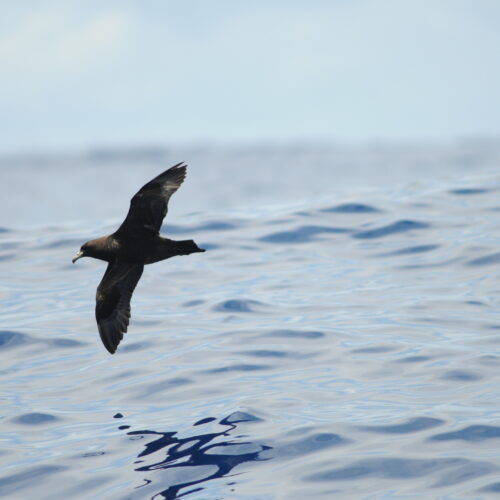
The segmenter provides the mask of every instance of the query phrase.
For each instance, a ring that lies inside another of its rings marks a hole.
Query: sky
[[[315,141],[445,141],[463,137],[500,137],[500,2],[496,0],[299,0],[155,0],[135,1],[25,0],[18,2],[2,2],[0,21],[0,153],[16,153],[75,150],[96,147],[133,147],[149,145]]]

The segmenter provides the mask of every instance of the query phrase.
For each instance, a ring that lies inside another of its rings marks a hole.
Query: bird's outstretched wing
[[[117,233],[123,232],[134,233],[140,236],[142,234],[158,234],[163,220],[167,213],[168,206],[168,202],[173,193],[178,189],[184,180],[186,173],[186,165],[179,163],[156,177],[142,187],[131,199],[130,206],[127,216],[118,230]]]
[[[96,298],[96,318],[101,339],[107,350],[112,354],[116,351],[116,349],[128,327],[130,316],[130,302],[132,294],[142,274],[144,266],[141,264],[134,264],[117,261],[113,263],[109,263],[105,273],[97,289]]]

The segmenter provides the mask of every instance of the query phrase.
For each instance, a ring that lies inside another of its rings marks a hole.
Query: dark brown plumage
[[[108,351],[113,354],[127,330],[130,317],[130,301],[134,290],[143,272],[144,265],[160,261],[178,255],[186,255],[197,252],[205,252],[192,240],[176,241],[160,237],[159,232],[163,220],[167,213],[169,199],[184,181],[186,173],[186,165],[179,163],[156,177],[142,187],[131,199],[129,211],[124,221],[115,233],[85,243],[73,259],[73,263],[80,258],[87,256],[106,261],[108,265],[104,275],[97,289],[96,300],[96,318],[101,340]]]

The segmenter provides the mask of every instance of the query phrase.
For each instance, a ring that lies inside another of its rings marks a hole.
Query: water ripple
[[[359,429],[370,432],[393,434],[404,434],[416,432],[429,429],[440,425],[444,424],[444,421],[439,419],[427,417],[417,417],[411,419],[404,423],[392,425],[370,426],[360,426]]]
[[[372,206],[360,203],[346,203],[327,208],[321,210],[322,212],[347,213],[373,213],[380,212],[380,210]]]
[[[259,241],[270,243],[303,243],[313,241],[314,237],[321,234],[330,233],[338,234],[339,233],[346,233],[351,231],[350,229],[324,226],[301,226],[294,230],[272,233],[259,238]]]
[[[422,222],[410,220],[401,220],[379,228],[368,230],[360,231],[352,235],[353,238],[362,239],[371,239],[383,237],[395,234],[414,230],[430,228],[429,224]]]
[[[500,427],[484,425],[472,425],[457,431],[438,434],[431,437],[430,439],[434,441],[448,441],[452,440],[475,441],[482,441],[496,438],[500,438]]]

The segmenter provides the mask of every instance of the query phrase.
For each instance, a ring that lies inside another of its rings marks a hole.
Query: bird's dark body
[[[142,274],[145,265],[161,261],[171,257],[205,251],[192,240],[176,241],[161,237],[159,232],[163,219],[167,213],[168,203],[171,196],[180,186],[185,178],[186,165],[178,164],[159,175],[141,188],[131,200],[129,211],[124,221],[115,233],[86,242],[72,261],[74,262],[84,256],[91,257],[108,262],[106,271],[97,289],[96,298],[96,318],[101,339],[108,352],[114,353],[128,327],[130,315],[130,302],[132,294]]]
[[[133,264],[141,264],[145,265],[155,263],[179,255],[186,255],[201,251],[193,240],[185,240],[177,241],[165,238],[158,235],[145,235],[142,237],[131,237],[114,233],[113,234],[93,240],[89,241],[90,249],[86,255],[109,263],[117,260]]]

